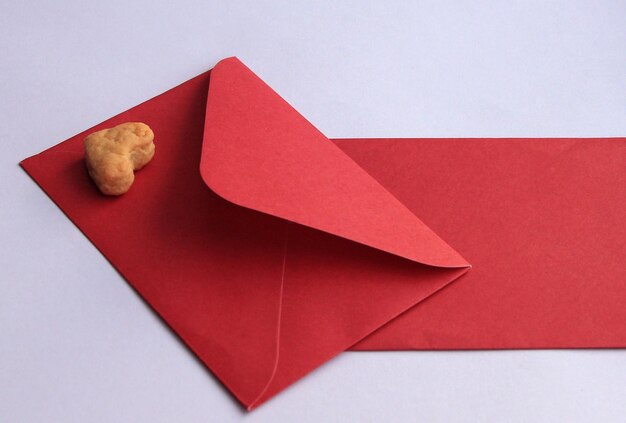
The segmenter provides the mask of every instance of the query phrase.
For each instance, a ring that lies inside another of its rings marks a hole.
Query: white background
[[[449,422],[624,421],[626,414],[626,350],[344,353],[252,413],[246,413],[128,287],[108,263],[17,166],[17,162],[212,67],[221,57],[237,55],[330,137],[385,137],[626,136],[626,2],[620,0],[594,1],[409,2],[371,1],[278,2],[254,1],[111,1],[101,4],[85,1],[0,1],[0,422],[43,422],[406,421]]]

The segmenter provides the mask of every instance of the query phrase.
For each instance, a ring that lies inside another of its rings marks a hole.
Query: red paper
[[[611,347],[626,346],[626,282],[625,214],[626,193],[624,139],[572,140],[339,140],[332,143],[235,58],[221,61],[216,68],[29,159],[21,165],[166,322],[249,410],[345,349]],[[157,152],[152,162],[138,173],[132,190],[118,199],[100,195],[84,168],[82,140],[88,133],[127,121],[144,121],[154,129]],[[475,268],[447,290],[432,296],[469,270],[465,256]]]
[[[354,349],[499,349],[522,348],[597,348],[626,347],[626,138],[603,138],[599,139],[455,139],[337,140],[337,144],[439,234],[464,254],[473,267],[463,281],[422,303],[357,345]]]

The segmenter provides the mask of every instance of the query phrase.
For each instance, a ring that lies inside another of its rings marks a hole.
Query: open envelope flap
[[[207,185],[219,195],[234,203],[342,237],[424,264],[440,267],[469,267],[468,262],[438,236],[373,178],[327,138],[240,61],[236,57],[221,60],[212,70],[207,103],[201,163],[201,174]]]

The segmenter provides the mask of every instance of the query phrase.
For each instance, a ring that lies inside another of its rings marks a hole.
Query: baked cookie
[[[149,126],[140,122],[127,122],[114,127],[95,132],[87,136],[84,142],[86,163],[90,175],[102,193],[108,195],[121,195],[129,190],[134,181],[134,171],[141,169],[151,160],[155,153],[154,136],[153,132]]]

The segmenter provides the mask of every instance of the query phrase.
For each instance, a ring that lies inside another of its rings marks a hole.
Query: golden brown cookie
[[[155,153],[154,136],[153,132],[149,126],[140,122],[127,122],[114,127],[95,132],[86,137],[84,142],[86,163],[90,175],[102,193],[108,195],[120,195],[128,191],[134,180],[134,171],[141,169],[151,160]]]

